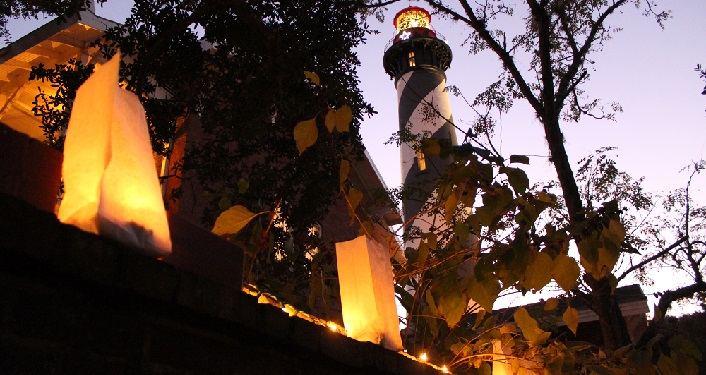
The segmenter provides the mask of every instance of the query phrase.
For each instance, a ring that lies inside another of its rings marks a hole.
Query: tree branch
[[[578,54],[574,53],[573,60],[566,73],[560,80],[556,96],[556,106],[562,109],[564,101],[570,92],[569,87],[582,64],[585,60],[585,58],[596,39],[598,32],[602,29],[606,18],[627,2],[627,0],[618,0],[605,10],[593,24],[585,41],[579,50]],[[571,34],[567,33],[567,37]]]
[[[514,62],[513,57],[493,37],[488,30],[484,21],[479,20],[466,0],[460,0],[468,18],[443,5],[441,2],[433,0],[427,0],[427,3],[435,9],[450,15],[455,19],[463,22],[469,25],[481,38],[500,59],[503,64],[517,84],[522,94],[537,113],[542,113],[542,106],[539,100],[535,96]]]
[[[655,320],[661,320],[666,314],[667,310],[670,306],[672,302],[682,299],[692,297],[694,294],[699,293],[706,292],[706,283],[702,282],[698,282],[693,284],[665,292],[660,298],[655,310]]]
[[[617,279],[618,282],[625,278],[628,274],[636,270],[641,268],[650,263],[662,257],[668,253],[672,250],[680,245],[688,239],[684,236],[679,239],[675,242],[666,248],[662,250],[656,254],[647,258],[632,266],[622,273]]]

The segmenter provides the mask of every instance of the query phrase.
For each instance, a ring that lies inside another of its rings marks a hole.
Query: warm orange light
[[[421,362],[427,362],[428,360],[428,354],[425,352],[421,352],[423,353],[420,353],[419,357],[418,357]]]
[[[397,13],[393,21],[395,28],[398,33],[406,29],[422,27],[423,28],[430,28],[431,17],[429,13],[422,8],[416,7],[408,7]]]
[[[326,324],[329,329],[334,332],[337,332],[338,330],[338,326],[335,322],[329,321]]]
[[[281,309],[291,317],[297,315],[297,310],[292,306],[288,304],[287,304]]]
[[[340,291],[343,323],[348,336],[360,341],[368,341],[381,344],[389,350],[398,351],[402,349],[402,344],[394,293],[394,277],[387,247],[364,235],[349,241],[336,243],[336,257]]]
[[[155,169],[144,110],[137,96],[118,87],[118,73],[121,55],[117,54],[112,59],[98,69],[78,90],[71,114],[65,142],[62,172],[65,189],[65,194],[58,212],[59,219],[63,222],[75,225],[84,230],[107,236],[145,251],[149,255],[160,257],[171,253],[171,241],[157,173]]]
[[[449,370],[447,366],[445,365],[444,365],[441,367],[441,371],[444,373],[449,373]]]

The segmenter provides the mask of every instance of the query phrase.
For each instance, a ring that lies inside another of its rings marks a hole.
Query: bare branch
[[[671,304],[676,301],[687,298],[691,298],[697,293],[702,293],[706,292],[706,283],[702,282],[696,282],[696,283],[665,292],[661,296],[655,310],[655,320],[659,320],[663,318]]]
[[[638,263],[633,265],[621,274],[617,279],[618,282],[625,278],[629,274],[634,271],[639,269],[656,260],[662,257],[686,241],[687,241],[687,237],[682,237],[666,248],[660,251],[654,255],[644,259]]]
[[[556,106],[559,108],[563,107],[563,102],[570,93],[570,87],[579,69],[584,62],[586,57],[597,38],[598,33],[603,29],[604,23],[607,17],[613,13],[627,2],[627,0],[618,0],[605,10],[593,24],[584,43],[579,50],[578,54],[574,53],[573,60],[566,73],[563,77],[561,77],[556,95]]]
[[[475,30],[484,42],[494,51],[517,84],[522,94],[537,113],[542,113],[542,106],[539,100],[534,94],[517,67],[512,56],[500,44],[490,33],[485,22],[477,17],[473,10],[466,0],[460,1],[468,18],[443,5],[440,1],[432,0],[427,0],[427,3],[435,9],[450,15],[454,19],[465,23]]]

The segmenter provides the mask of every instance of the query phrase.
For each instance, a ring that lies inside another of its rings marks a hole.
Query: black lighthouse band
[[[438,37],[436,33],[430,26],[431,17],[426,10],[416,7],[409,7],[398,12],[394,19],[396,34],[384,55],[383,64],[386,71],[395,81],[398,96],[399,126],[401,131],[407,131],[413,134],[431,134],[431,137],[456,145],[456,140],[448,94],[445,90],[446,80],[445,71],[451,63],[452,55],[450,47]],[[441,174],[452,161],[450,158],[426,155],[413,149],[410,145],[404,143],[400,146],[401,160],[401,170],[405,193],[402,202],[405,221],[414,218],[413,225],[423,231],[429,230],[435,218],[419,215],[421,208],[433,193],[436,184]]]

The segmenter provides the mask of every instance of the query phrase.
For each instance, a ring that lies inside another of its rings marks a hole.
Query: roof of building
[[[56,92],[48,82],[28,81],[31,68],[40,64],[51,66],[66,62],[73,57],[87,63],[99,57],[98,47],[91,46],[103,33],[106,29],[118,25],[114,22],[100,17],[89,11],[82,11],[72,16],[54,19],[0,50],[0,120],[7,125],[36,139],[44,139],[40,126],[41,122],[32,112],[33,102],[40,89],[49,93]]]
[[[29,75],[32,67],[41,64],[50,66],[65,63],[72,58],[80,59],[85,63],[101,61],[100,51],[92,44],[101,37],[104,31],[119,24],[101,17],[90,11],[82,11],[70,17],[54,19],[0,50],[0,122],[35,139],[44,141],[45,137],[42,131],[40,118],[34,115],[32,108],[39,89],[51,94],[56,91],[49,82],[29,81]],[[386,186],[369,154],[365,152],[363,158],[352,163],[352,169],[362,190],[367,198],[380,197]],[[383,197],[374,207],[372,214],[383,218],[388,225],[402,224],[400,213],[389,198]]]
[[[647,314],[649,310],[646,297],[639,284],[635,284],[615,288],[615,294],[616,300],[624,316]],[[570,300],[564,299],[559,299],[559,303],[557,307],[554,311],[559,315],[564,312],[566,308],[569,304],[579,312],[579,322],[584,323],[598,320],[598,316],[579,298],[575,298]],[[517,306],[501,309],[494,311],[498,316],[503,317],[510,318],[518,308],[523,307],[529,310],[543,310],[545,301],[542,301],[521,306]]]

